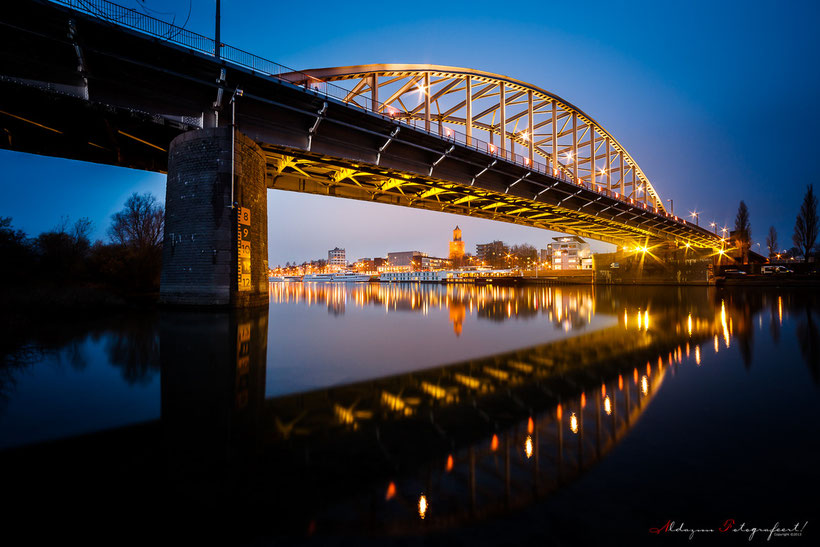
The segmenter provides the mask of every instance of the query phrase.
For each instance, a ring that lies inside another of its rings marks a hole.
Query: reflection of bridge
[[[355,522],[386,532],[421,526],[441,527],[514,509],[569,482],[605,456],[626,435],[660,385],[682,363],[701,364],[701,353],[752,346],[757,314],[768,309],[773,337],[784,316],[803,314],[816,300],[814,294],[685,290],[582,287],[564,290],[560,299],[553,287],[552,313],[572,311],[572,299],[584,306],[592,298],[592,313],[617,316],[618,326],[553,343],[404,374],[266,400],[267,314],[261,310],[209,314],[163,311],[158,326],[151,322],[146,332],[154,342],[143,355],[153,364],[162,362],[162,420],[3,452],[3,465],[15,471],[4,486],[22,509],[32,506],[46,488],[51,499],[73,501],[77,492],[106,493],[97,499],[116,499],[114,495],[174,500],[174,519],[181,507],[193,507],[200,520],[199,503],[224,501],[224,511],[234,510],[269,534],[342,529]],[[521,308],[543,290],[502,290],[486,294],[486,304],[517,302]],[[359,295],[358,305],[382,306],[386,298],[402,302],[414,295],[391,291]],[[453,302],[477,300],[478,289],[453,290]],[[806,332],[805,346],[817,348],[816,328]],[[421,494],[428,504],[423,523],[417,510]],[[811,372],[817,378],[816,351]]]
[[[363,66],[293,73],[273,63],[223,44],[215,53],[214,41],[101,0],[58,0],[64,7],[34,1],[3,15],[0,111],[7,136],[2,145],[10,149],[168,172],[167,218],[162,296],[169,302],[251,304],[265,301],[267,248],[265,188],[285,189],[449,212],[562,231],[620,244],[663,242],[712,249],[720,244],[715,235],[666,212],[656,189],[623,145],[589,115],[557,96],[524,82],[475,70],[424,65]],[[239,244],[233,204],[247,210],[247,232]]]

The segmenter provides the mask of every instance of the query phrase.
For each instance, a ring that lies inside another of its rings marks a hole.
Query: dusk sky
[[[807,183],[818,183],[820,166],[813,151],[816,127],[820,126],[820,39],[816,26],[820,16],[820,2],[579,2],[575,3],[423,2],[244,2],[222,1],[222,41],[296,69],[378,63],[424,63],[468,67],[506,75],[549,90],[586,111],[627,147],[664,199],[672,198],[677,215],[699,210],[701,226],[713,220],[731,227],[741,198],[750,206],[753,240],[764,246],[769,224],[778,229],[780,247],[790,247],[794,223]],[[544,247],[554,233],[496,222],[334,198],[269,191],[270,264],[324,257],[333,246],[346,247],[348,259],[385,255],[389,251],[416,250],[445,257],[452,227],[461,225],[468,251],[475,252],[475,244],[496,239]],[[56,225],[62,215],[91,218],[95,224],[94,238],[103,238],[111,216],[132,192],[150,192],[164,201],[165,175],[2,151],[0,216],[13,216],[15,226],[33,236]],[[156,16],[182,25],[189,12],[189,0],[121,0],[117,3],[156,9]],[[213,1],[192,0],[187,29],[213,35]],[[595,250],[611,249],[607,244],[596,243]]]

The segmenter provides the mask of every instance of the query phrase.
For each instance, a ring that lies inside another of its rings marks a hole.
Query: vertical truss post
[[[528,90],[528,127],[527,131],[528,139],[528,149],[529,167],[532,168],[534,163],[534,125],[533,102],[533,94],[532,90]]]
[[[431,95],[430,90],[430,76],[429,72],[425,72],[424,77],[423,83],[424,89],[424,110],[425,130],[429,132],[431,127],[431,103],[430,99]]]
[[[466,76],[466,137],[467,145],[472,145],[472,83],[471,76]]]
[[[500,104],[500,151],[502,156],[505,156],[506,146],[506,115],[505,104],[506,100],[505,91],[505,82],[499,82]]]
[[[572,125],[572,136],[573,134],[572,143],[573,167],[572,173],[575,179],[573,182],[578,182],[579,176],[578,146],[577,131],[577,113],[573,112]]]
[[[637,198],[636,191],[636,174],[634,165],[632,165],[631,168],[631,182],[630,197],[633,198]]]
[[[589,140],[590,154],[590,180],[591,188],[595,189],[596,184],[595,161],[596,150],[595,149],[595,131],[594,127],[590,121],[588,124],[590,142]]]
[[[605,172],[606,176],[607,189],[612,190],[611,171],[610,167],[611,157],[610,142],[608,138],[605,138],[606,150]]]
[[[619,154],[619,160],[620,166],[619,164],[620,186],[620,193],[623,197],[625,194],[625,178],[624,163],[623,150]]]
[[[552,153],[553,173],[557,176],[558,168],[558,148],[557,125],[557,104],[553,99],[552,104]]]
[[[370,78],[371,93],[371,112],[378,112],[378,104],[379,100],[378,89],[378,75],[374,74]]]

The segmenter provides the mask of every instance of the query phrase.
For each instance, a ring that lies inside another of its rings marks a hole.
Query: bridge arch
[[[541,162],[554,172],[578,181],[610,190],[665,212],[663,200],[637,162],[617,139],[590,115],[568,101],[535,85],[506,76],[468,68],[421,64],[373,64],[303,70],[281,76],[294,83],[321,90],[325,82],[343,86],[347,91],[344,102],[363,109],[389,115],[406,122],[422,124],[429,131],[438,131],[441,136],[459,136],[468,144],[505,156],[520,156],[531,165]]]

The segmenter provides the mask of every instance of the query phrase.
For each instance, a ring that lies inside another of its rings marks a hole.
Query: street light
[[[714,229],[714,233],[717,234],[717,229],[716,224],[713,220],[710,224],[710,226]]]
[[[695,211],[691,211],[693,212],[690,212],[690,216],[691,216],[696,219],[696,226],[699,226],[699,213]]]

